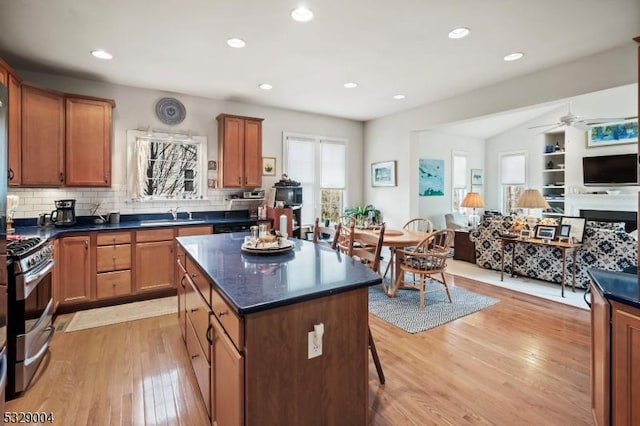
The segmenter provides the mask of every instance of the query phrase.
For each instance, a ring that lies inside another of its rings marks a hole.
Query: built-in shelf
[[[557,151],[559,152],[545,153],[544,152],[543,156],[552,156],[563,155],[566,153],[563,151]]]
[[[563,185],[547,185],[543,186],[543,189],[563,189],[566,187]]]
[[[556,169],[544,169],[543,172],[564,172],[564,168],[558,168]]]
[[[565,201],[564,197],[565,193],[565,170],[564,166],[565,160],[565,131],[557,131],[545,134],[545,150],[553,147],[554,151],[543,153],[544,168],[542,172],[542,194],[548,203],[552,204],[552,209],[543,212],[543,216],[560,216],[564,215],[565,207]],[[555,150],[558,146],[560,150]],[[562,184],[557,184],[557,182],[562,182]]]

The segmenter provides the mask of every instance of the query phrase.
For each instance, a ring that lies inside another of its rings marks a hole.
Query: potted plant
[[[345,214],[351,216],[355,218],[359,227],[365,227],[365,222],[370,218],[372,224],[378,224],[382,222],[382,215],[380,211],[373,205],[370,204],[365,206],[358,206],[350,208],[345,209]]]

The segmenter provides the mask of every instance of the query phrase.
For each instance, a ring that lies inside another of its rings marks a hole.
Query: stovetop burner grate
[[[24,239],[11,241],[7,241],[7,254],[10,256],[19,256],[27,252],[32,248],[38,245],[43,240],[38,237],[32,237]]]

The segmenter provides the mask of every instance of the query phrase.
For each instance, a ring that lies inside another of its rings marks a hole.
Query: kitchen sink
[[[156,219],[152,220],[143,220],[139,222],[143,226],[172,226],[189,225],[202,224],[206,222],[205,220],[201,219],[179,219],[175,220],[171,219]]]

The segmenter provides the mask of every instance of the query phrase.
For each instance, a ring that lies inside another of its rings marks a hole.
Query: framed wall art
[[[444,160],[440,159],[419,159],[419,196],[444,196]]]
[[[471,185],[483,185],[483,170],[481,169],[471,169]]]
[[[599,124],[591,126],[587,136],[587,148],[624,144],[638,143],[638,119],[631,119],[618,122],[607,123]]]
[[[276,174],[276,158],[274,157],[262,157],[262,175],[265,176],[275,176]]]
[[[385,162],[379,162],[371,164],[371,181],[373,187],[391,187],[396,186],[396,161],[389,161]]]

